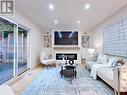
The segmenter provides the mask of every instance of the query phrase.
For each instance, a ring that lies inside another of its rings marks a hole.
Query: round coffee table
[[[70,64],[64,64],[62,63],[58,65],[62,66],[61,67],[61,72],[60,70],[61,77],[65,76],[66,77],[75,77],[76,78],[77,73],[76,69],[78,65],[79,64],[68,65]]]

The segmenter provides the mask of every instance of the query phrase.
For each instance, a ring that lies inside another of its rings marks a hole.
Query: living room
[[[95,1],[89,0],[76,0],[78,1],[70,0],[53,0],[55,1],[47,0],[37,0],[39,1],[31,0],[0,0],[0,66],[0,95],[127,95],[127,10],[127,0],[109,0],[105,2],[105,0],[99,0]]]

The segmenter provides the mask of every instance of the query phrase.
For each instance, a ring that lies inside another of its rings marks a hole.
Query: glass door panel
[[[27,44],[28,40],[28,31],[21,27],[18,27],[18,75],[22,73],[28,69],[27,58],[28,53],[27,55],[28,42]]]
[[[21,74],[27,70],[29,66],[28,65],[28,54],[29,56],[28,49],[29,37],[28,35],[29,33],[27,29],[21,26],[18,27],[18,24],[14,24],[14,21],[13,23],[9,20],[7,20],[3,18],[0,17],[0,85]]]
[[[14,31],[16,26],[17,25],[13,24],[10,22],[2,18],[0,18],[0,84],[2,84],[13,78],[15,74],[14,73],[14,67],[15,59],[14,61],[15,55],[14,46],[15,48],[14,44],[15,40],[14,42],[14,37],[15,31]]]

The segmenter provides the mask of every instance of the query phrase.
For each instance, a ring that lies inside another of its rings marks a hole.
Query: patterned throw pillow
[[[101,59],[104,57],[100,54],[99,54],[96,62],[101,63]]]
[[[96,62],[103,64],[107,64],[107,56],[105,55],[99,55]]]
[[[112,67],[113,68],[116,66],[117,62],[117,58],[110,58],[108,62],[108,65]]]
[[[112,66],[111,64],[113,71],[116,66],[121,66],[125,64],[123,60],[119,60],[115,59],[117,60],[113,63],[112,62]]]
[[[107,64],[108,61],[106,60],[108,60],[106,55],[104,55],[101,60],[102,65],[103,64]]]
[[[44,59],[45,60],[49,59],[48,58],[47,54],[45,54]]]
[[[51,59],[52,57],[52,55],[47,53],[46,53],[44,57],[45,60]]]

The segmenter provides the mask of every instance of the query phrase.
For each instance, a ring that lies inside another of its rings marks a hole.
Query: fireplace
[[[71,60],[77,60],[77,53],[56,53],[56,60],[63,60],[63,58],[67,58],[67,60],[73,59]]]

